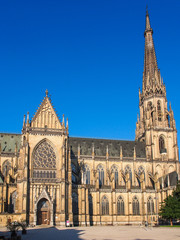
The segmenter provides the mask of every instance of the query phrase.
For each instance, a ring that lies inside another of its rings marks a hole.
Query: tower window
[[[160,100],[158,100],[157,105],[158,119],[158,121],[162,122],[160,121],[162,121],[162,117],[161,104]]]
[[[165,143],[164,138],[163,136],[160,136],[159,141],[159,150],[161,154],[164,153],[166,153]]]

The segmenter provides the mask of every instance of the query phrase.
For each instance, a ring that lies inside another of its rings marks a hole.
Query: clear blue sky
[[[142,86],[142,81],[144,50],[144,36],[146,4],[148,5],[151,23],[152,27],[158,64],[167,89],[167,99],[172,102],[178,132],[180,132],[180,113],[179,109],[180,97],[180,27],[180,0],[148,0],[131,0],[127,1],[115,0],[51,0],[11,1],[0,1],[0,70],[1,90],[0,99],[1,105],[0,132],[21,132],[23,119],[23,115],[29,111],[31,118],[45,95],[45,90],[48,89],[60,119],[63,113],[69,118],[70,136],[76,136],[135,140],[135,129],[138,110],[138,88]]]

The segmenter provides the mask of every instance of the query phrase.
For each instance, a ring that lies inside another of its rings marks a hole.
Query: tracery
[[[34,155],[34,168],[38,168],[45,169],[43,168],[50,169],[55,169],[56,167],[56,156],[54,151],[51,145],[46,141],[43,141],[36,149]]]

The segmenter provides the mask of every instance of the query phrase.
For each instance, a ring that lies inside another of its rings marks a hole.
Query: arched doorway
[[[49,201],[46,199],[44,198],[40,200],[37,205],[37,223],[38,225],[45,224],[49,225],[50,223],[50,210]]]

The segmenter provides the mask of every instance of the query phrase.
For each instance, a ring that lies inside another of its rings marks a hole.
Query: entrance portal
[[[50,223],[50,213],[49,204],[48,200],[44,198],[45,199],[41,199],[38,203],[37,208],[37,223],[38,225],[45,224],[49,225]]]

